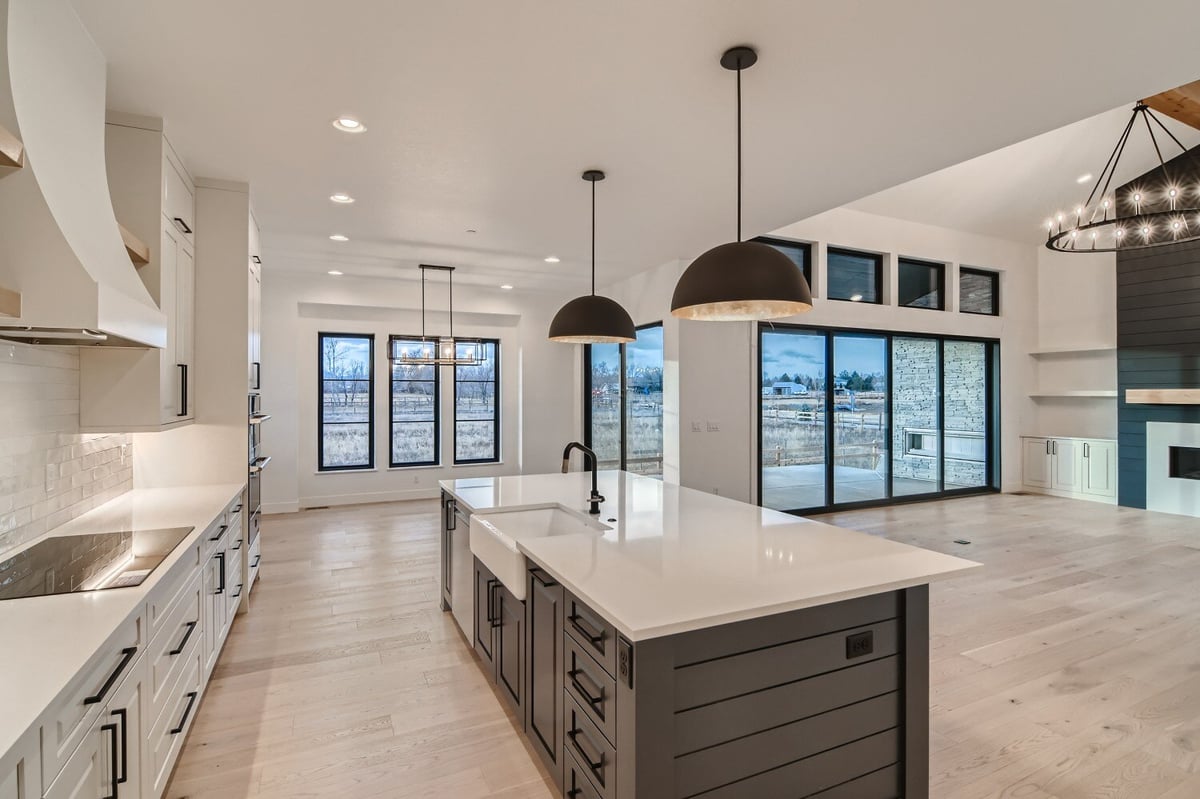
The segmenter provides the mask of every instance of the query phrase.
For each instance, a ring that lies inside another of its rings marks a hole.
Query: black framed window
[[[374,468],[374,413],[373,408],[374,386],[374,336],[369,334],[337,333],[318,333],[318,469],[323,472]]]
[[[439,367],[434,365],[417,365],[401,363],[394,359],[403,347],[417,348],[420,344],[420,337],[390,336],[389,341],[390,365],[390,408],[389,431],[391,467],[426,466],[439,464],[440,382]]]
[[[941,310],[945,309],[945,267],[943,263],[930,262],[907,258],[900,258],[898,264],[898,286],[899,302],[900,306]]]
[[[827,295],[829,299],[877,304],[882,304],[883,288],[883,259],[882,255],[830,247],[827,251],[827,278],[828,288]]]
[[[774,323],[759,325],[758,500],[761,505],[786,512],[807,513],[999,490],[999,341],[986,339],[805,326]]]
[[[454,464],[490,463],[499,461],[501,421],[500,412],[500,348],[498,339],[481,339],[482,360],[479,365],[454,367]],[[469,352],[464,349],[459,352],[465,356]]]
[[[770,246],[787,256],[802,272],[806,282],[811,290],[813,286],[811,247],[808,243],[770,237],[758,237],[753,240]]]
[[[959,312],[997,316],[1000,312],[999,273],[968,267],[959,267]]]
[[[592,344],[584,347],[585,443],[596,452],[602,469],[621,469],[648,476],[661,477],[663,473],[663,382],[664,348],[662,322],[638,327],[636,341],[626,344]]]

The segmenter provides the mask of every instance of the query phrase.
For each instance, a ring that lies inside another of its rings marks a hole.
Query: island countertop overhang
[[[980,567],[971,561],[623,472],[601,471],[599,491],[607,497],[598,520],[611,528],[602,535],[562,535],[516,540],[520,551],[634,642],[921,585]],[[440,486],[473,514],[489,514],[543,507],[560,507],[582,512],[590,485],[590,474],[574,473],[443,480]]]

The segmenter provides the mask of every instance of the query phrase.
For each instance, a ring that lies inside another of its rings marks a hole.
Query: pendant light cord
[[[739,244],[742,240],[742,129],[741,66],[740,61],[736,73],[736,99],[737,109],[736,116],[737,138],[737,234],[736,239]]]
[[[591,181],[591,274],[591,293],[594,297],[596,293],[596,199],[596,181]]]
[[[450,271],[449,276],[449,314],[450,318],[449,325],[449,338],[453,341],[454,339],[453,322],[453,271]]]
[[[425,310],[425,289],[426,271],[424,267],[421,267],[421,338],[423,342],[426,337]]]

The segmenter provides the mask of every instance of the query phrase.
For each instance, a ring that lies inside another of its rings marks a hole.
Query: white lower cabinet
[[[1070,437],[1022,437],[1023,485],[1028,490],[1060,496],[1112,503],[1117,501],[1117,446],[1115,441],[1103,439],[1086,439]]]
[[[0,799],[158,799],[162,797],[199,706],[208,679],[240,603],[243,568],[240,537],[225,534],[235,523],[240,531],[239,499],[223,512],[159,582],[134,617],[125,621],[44,713],[39,725],[32,728],[12,752],[0,753]]]

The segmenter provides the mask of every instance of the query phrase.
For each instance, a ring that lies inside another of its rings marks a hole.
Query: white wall
[[[1107,351],[1044,356],[1036,360],[1035,391],[1045,393],[1074,390],[1115,390],[1117,383],[1116,358],[1116,262],[1114,254],[1071,254],[1057,253],[1038,247],[1038,350],[1082,348],[1112,348]],[[1053,436],[1073,436],[1116,439],[1117,435],[1117,400],[1113,398],[1040,398],[1038,402],[1038,421],[1030,434]]]
[[[263,477],[264,512],[285,512],[305,507],[436,496],[438,479],[557,471],[563,444],[578,437],[581,421],[579,348],[550,342],[545,338],[551,317],[565,298],[463,285],[455,285],[455,333],[501,339],[501,376],[502,462],[496,465],[452,466],[449,368],[443,367],[442,466],[389,469],[386,342],[389,334],[409,335],[420,332],[420,282],[298,274],[267,257],[263,280],[263,410],[274,417],[263,425],[263,451],[274,458]],[[319,331],[374,333],[376,352],[375,427],[375,469],[369,471],[317,473],[317,335]],[[445,332],[444,294],[434,285],[429,292],[429,333]]]
[[[1020,484],[1019,436],[1037,426],[1037,410],[1028,395],[1034,371],[1028,354],[1037,337],[1037,255],[1034,246],[844,209],[838,209],[777,230],[772,235],[814,242],[816,301],[813,311],[784,321],[801,324],[997,338],[1001,343],[1001,384],[1002,488],[1014,491]],[[753,502],[756,495],[755,424],[757,341],[752,323],[710,323],[673,320],[668,310],[674,283],[694,254],[607,288],[605,292],[627,306],[637,323],[667,319],[664,335],[668,363],[663,381],[677,369],[677,396],[665,385],[664,403],[669,418],[676,417],[679,431],[678,480],[682,485]],[[947,272],[947,312],[822,300],[826,285],[824,252],[829,245],[886,253],[885,266],[890,279],[884,296],[895,297],[895,262],[900,255],[990,269],[1001,273],[1001,317],[957,313],[957,270]]]

